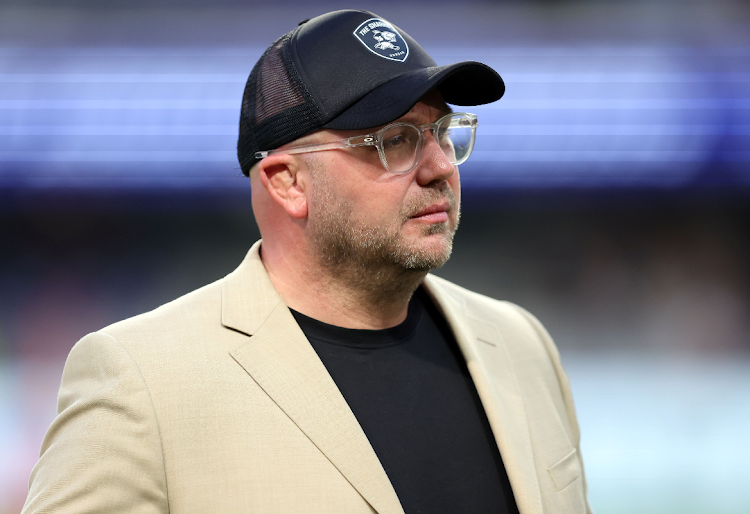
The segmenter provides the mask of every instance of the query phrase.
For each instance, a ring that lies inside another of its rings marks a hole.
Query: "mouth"
[[[446,200],[434,203],[418,212],[409,218],[411,219],[428,223],[433,223],[446,222],[449,218],[448,214],[451,208],[450,202]]]

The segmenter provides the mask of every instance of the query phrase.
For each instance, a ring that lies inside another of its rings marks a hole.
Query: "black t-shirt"
[[[406,320],[398,326],[383,330],[355,330],[329,325],[292,311],[295,318],[337,385],[363,429],[394,487],[406,514],[473,513],[518,513],[502,460],[482,406],[459,349],[449,328],[421,287],[411,300]]]

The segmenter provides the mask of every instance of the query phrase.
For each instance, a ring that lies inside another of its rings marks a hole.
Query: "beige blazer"
[[[72,349],[65,366],[58,401],[58,413],[43,442],[40,458],[32,473],[24,513],[251,513],[400,514],[404,513],[394,489],[351,410],[270,281],[259,257],[260,241],[254,245],[241,265],[225,278],[145,314],[115,324],[83,338]],[[568,380],[561,366],[557,349],[541,325],[521,308],[473,293],[435,276],[428,276],[423,283],[454,331],[494,433],[521,514],[561,514],[588,513],[585,482],[579,448],[579,432]]]

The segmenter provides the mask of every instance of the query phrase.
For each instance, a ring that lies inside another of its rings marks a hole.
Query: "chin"
[[[413,270],[427,271],[441,267],[448,261],[452,252],[452,247],[453,233],[432,234],[417,244],[411,246],[411,248],[402,254],[400,262],[406,269]]]

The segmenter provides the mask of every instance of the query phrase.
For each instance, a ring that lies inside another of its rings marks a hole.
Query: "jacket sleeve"
[[[43,441],[39,460],[31,473],[28,496],[22,514],[41,513],[135,513],[152,514],[169,512],[164,461],[157,419],[148,388],[134,359],[119,342],[107,334],[100,332],[83,337],[72,349],[65,366],[58,398],[58,413]]]

